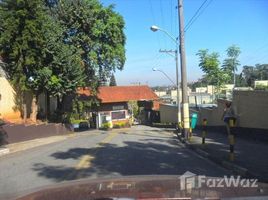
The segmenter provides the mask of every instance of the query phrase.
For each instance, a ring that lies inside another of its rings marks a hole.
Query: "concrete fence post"
[[[229,136],[228,140],[229,138],[230,152],[229,157],[230,161],[234,161],[235,156],[234,155],[234,151],[235,139],[234,135],[233,128],[235,125],[235,120],[232,118],[230,118],[228,123],[229,129],[228,138]]]
[[[202,145],[206,144],[205,143],[205,139],[207,135],[207,119],[203,119],[202,124]]]

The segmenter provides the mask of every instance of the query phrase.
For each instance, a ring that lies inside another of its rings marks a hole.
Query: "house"
[[[16,93],[11,85],[8,80],[4,71],[0,65],[0,119],[3,119],[7,121],[17,121],[21,119],[21,114],[19,111],[17,102],[18,98],[16,97]],[[1,58],[0,61],[1,63]]]
[[[154,116],[154,111],[159,109],[158,97],[149,87],[145,85],[139,86],[103,86],[98,88],[97,98],[99,99],[100,105],[94,110],[92,110],[93,115],[96,119],[96,127],[99,128],[108,123],[112,126],[119,123],[123,122],[128,123],[131,117],[131,109],[129,103],[131,101],[137,101],[139,107],[140,113],[140,120],[144,123],[149,123],[153,120]],[[78,91],[79,96],[85,100],[85,98],[92,98],[91,92],[89,88],[79,88]]]

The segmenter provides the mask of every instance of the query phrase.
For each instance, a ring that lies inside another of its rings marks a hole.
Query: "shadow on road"
[[[66,159],[75,159],[78,163],[82,155],[89,155],[93,157],[90,168],[82,169],[77,169],[74,167],[67,167],[63,165],[57,166],[52,166],[41,163],[35,163],[33,166],[33,170],[38,172],[39,176],[57,181],[72,180],[80,178],[92,177],[96,178],[97,177],[129,175],[180,175],[188,171],[196,174],[210,176],[219,176],[228,175],[226,171],[199,157],[191,153],[187,149],[176,146],[176,140],[158,139],[153,138],[151,139],[144,139],[139,142],[131,142],[133,141],[124,142],[124,145],[119,146],[111,144],[106,144],[105,146],[97,148],[72,148],[65,152],[57,152],[50,155],[56,159],[61,160],[60,164]]]

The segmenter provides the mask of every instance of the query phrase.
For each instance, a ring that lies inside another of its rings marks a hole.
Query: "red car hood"
[[[217,179],[207,177],[202,181],[202,185],[189,184],[189,182],[182,182],[182,178],[179,176],[168,176],[136,176],[128,177],[90,180],[86,179],[62,183],[25,192],[13,199],[20,200],[75,200],[98,199],[105,199],[109,200],[116,199],[179,199],[229,199],[229,198],[236,199],[239,197],[244,199],[246,198],[250,199],[254,197],[259,197],[256,199],[268,199],[268,185],[263,183],[257,183],[258,187],[251,187],[251,185],[233,186],[228,186],[220,187],[220,185],[212,185],[212,187],[205,184],[207,180],[214,180],[218,184]]]

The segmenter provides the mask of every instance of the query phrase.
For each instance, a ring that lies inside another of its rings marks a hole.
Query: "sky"
[[[209,49],[210,52],[215,52],[219,53],[221,63],[226,57],[226,49],[233,44],[239,46],[241,50],[239,58],[241,65],[237,68],[240,73],[243,65],[254,65],[258,63],[268,63],[268,0],[206,0],[200,15],[196,19],[187,30],[185,34],[185,41],[187,76],[188,82],[195,81],[202,77],[202,72],[198,66],[199,60],[196,54],[200,49]],[[168,32],[175,37],[179,37],[178,24],[178,19],[177,0],[100,0],[104,6],[115,4],[115,11],[121,14],[125,20],[126,50],[126,62],[123,70],[115,73],[116,80],[118,85],[147,84],[151,86],[169,85],[173,84],[162,73],[155,71],[151,71],[153,67],[163,70],[175,83],[176,77],[176,73],[175,60],[172,56],[165,53],[159,53],[159,49],[175,50],[175,43],[161,31],[153,32],[149,29],[153,25],[157,25]],[[184,12],[184,22],[186,26],[190,20],[201,5],[205,0],[183,0]]]

